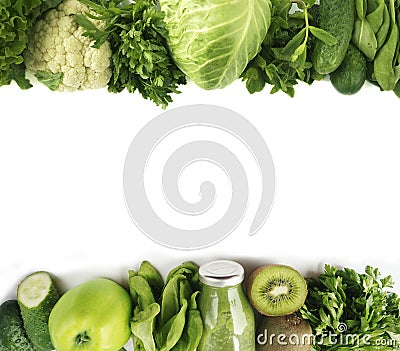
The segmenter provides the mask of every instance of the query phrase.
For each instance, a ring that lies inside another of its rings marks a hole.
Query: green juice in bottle
[[[244,277],[244,270],[241,265],[232,261],[220,260],[208,263],[200,267],[199,273],[202,286],[201,293],[199,299],[199,308],[202,316],[204,328],[203,335],[197,351],[255,351],[255,322],[253,310],[243,290],[242,285]]]

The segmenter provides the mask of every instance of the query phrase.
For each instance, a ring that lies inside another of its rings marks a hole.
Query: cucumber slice
[[[17,292],[17,297],[21,312],[26,332],[33,345],[40,351],[49,351],[53,350],[53,346],[51,342],[48,326],[49,315],[59,298],[59,294],[48,272],[37,272],[28,276],[19,284]]]

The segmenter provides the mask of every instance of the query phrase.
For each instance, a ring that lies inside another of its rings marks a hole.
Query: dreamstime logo
[[[336,329],[336,332],[325,332],[317,335],[305,333],[301,335],[295,334],[287,334],[281,333],[279,334],[271,333],[266,329],[257,335],[256,340],[259,345],[276,345],[285,346],[289,345],[293,346],[316,345],[322,345],[337,346],[351,348],[364,346],[385,347],[398,347],[399,345],[397,338],[385,337],[376,337],[376,335],[366,334],[357,334],[347,333],[349,327],[344,323],[339,323]]]
[[[251,123],[237,113],[221,107],[206,105],[192,105],[168,111],[153,119],[139,131],[128,150],[124,170],[124,191],[127,207],[136,225],[149,237],[160,244],[171,248],[188,250],[208,247],[224,239],[239,225],[245,214],[248,206],[249,190],[248,179],[244,168],[234,153],[226,147],[214,141],[200,140],[187,143],[174,151],[165,164],[162,174],[162,189],[166,202],[173,210],[185,215],[198,216],[208,211],[214,204],[216,197],[216,190],[213,182],[205,181],[200,186],[201,199],[196,203],[190,203],[184,200],[178,188],[180,175],[191,164],[202,161],[210,162],[222,169],[230,180],[232,193],[230,205],[223,217],[208,227],[192,230],[177,228],[163,221],[153,208],[146,194],[144,176],[151,156],[162,140],[181,129],[202,127],[215,128],[230,134],[244,144],[251,153],[259,169],[262,183],[262,193],[259,205],[250,229],[250,235],[257,233],[266,221],[273,202],[275,187],[275,178],[273,162],[267,146],[261,135]]]
[[[336,328],[339,333],[344,333],[346,332],[348,328],[346,323],[339,323],[337,327],[338,328]]]

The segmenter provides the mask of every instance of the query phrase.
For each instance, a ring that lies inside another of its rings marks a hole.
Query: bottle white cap
[[[236,262],[228,260],[216,260],[218,261],[213,261],[200,266],[199,273],[199,278],[202,283],[209,286],[222,288],[235,286],[243,282],[244,278],[244,270],[243,266]]]

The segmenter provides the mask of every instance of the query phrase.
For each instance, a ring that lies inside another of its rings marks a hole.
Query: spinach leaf
[[[131,292],[134,292],[136,297],[135,301],[141,310],[156,302],[152,291],[150,286],[148,282],[145,278],[138,275],[129,277],[129,285]]]
[[[357,18],[355,22],[352,41],[368,59],[373,60],[376,54],[378,47],[378,45],[376,37],[372,27],[366,18],[361,19]]]
[[[384,11],[386,7],[385,0],[368,0],[368,15],[366,15],[366,19],[367,21],[370,25],[374,33],[377,33],[381,27],[383,23],[384,17]]]
[[[198,266],[195,264],[191,262],[186,262],[171,270],[169,273],[166,280],[167,283],[176,276],[178,275],[182,275],[186,277],[190,283],[193,290],[199,290],[199,279]]]
[[[157,302],[161,298],[161,294],[164,287],[164,284],[163,279],[158,271],[147,261],[143,261],[141,265],[137,274],[142,277],[146,279],[150,286],[152,290],[155,299]]]
[[[153,337],[153,333],[155,329],[156,317],[160,311],[160,306],[155,301],[153,293],[149,284],[145,278],[136,274],[134,271],[129,271],[129,286],[132,299],[135,305],[133,317],[131,321],[131,329],[134,339],[135,349],[143,349],[147,351],[154,351],[156,350],[154,338]]]
[[[200,342],[202,336],[203,328],[203,324],[200,312],[198,309],[196,300],[199,293],[199,291],[195,291],[192,295],[190,299],[186,318],[186,322],[181,338],[173,348],[172,351],[195,351]]]
[[[394,92],[396,95],[396,96],[400,98],[400,81],[398,81],[394,90]]]
[[[156,316],[160,313],[160,307],[156,302],[147,306],[142,310],[135,314],[131,321],[131,328],[133,336],[139,340],[144,350],[149,351],[156,351],[155,342],[153,336],[152,331],[154,331],[155,321]]]
[[[178,342],[181,338],[186,322],[186,313],[188,305],[188,302],[186,294],[186,288],[189,284],[186,280],[179,281],[177,276],[177,280],[171,280],[168,284],[175,285],[177,281],[179,285],[179,303],[173,307],[178,307],[178,312],[171,316],[165,324],[160,324],[161,328],[159,332],[157,340],[160,347],[160,351],[168,351],[172,349]],[[162,300],[166,302],[168,300]]]
[[[396,19],[395,0],[390,0],[389,10],[391,22],[391,27],[388,38],[387,40],[378,53],[374,61],[374,75],[377,82],[382,90],[393,90],[395,87],[397,82],[394,67],[396,61],[399,48],[398,49],[399,33],[399,28]]]
[[[180,290],[181,286],[180,283],[186,279],[184,275],[176,275],[171,279],[169,281],[163,290],[162,301],[162,307],[159,322],[159,324],[162,328],[175,314],[179,313],[180,307]]]
[[[391,68],[383,72],[379,69],[383,67],[382,61],[387,61],[393,50],[393,43],[396,39],[395,27],[397,27],[396,22],[393,18],[395,15],[394,3],[390,0],[356,0],[356,6],[357,18],[355,22],[352,41],[364,54],[371,62],[379,55],[378,64],[378,75],[391,74]],[[392,90],[388,87],[394,84],[387,81],[393,79],[388,77],[384,78],[375,78],[380,80],[385,87],[380,86],[385,90]],[[377,53],[385,44],[385,47],[380,55]]]
[[[383,21],[381,26],[376,34],[378,50],[382,47],[386,40],[387,36],[388,35],[391,23],[390,15],[387,6],[384,7],[383,17]]]

